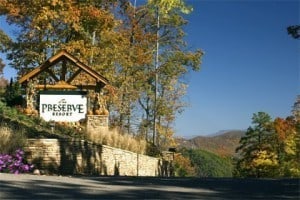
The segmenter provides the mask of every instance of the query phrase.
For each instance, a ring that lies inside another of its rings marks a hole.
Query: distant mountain
[[[243,132],[243,130],[229,129],[231,130],[221,130],[215,133],[207,135],[204,136],[208,137],[212,137],[222,135],[227,133],[231,133],[235,134],[236,131],[238,136],[239,134],[239,132]]]
[[[239,142],[242,136],[245,135],[245,131],[239,130],[231,130],[227,131],[221,131],[216,134],[211,135],[207,136],[198,136],[191,139],[178,139],[179,147],[192,148],[196,149],[200,149],[215,153],[216,154],[222,156],[231,156],[235,154],[235,148],[239,146]]]

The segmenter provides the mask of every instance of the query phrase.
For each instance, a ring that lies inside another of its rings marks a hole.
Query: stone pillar
[[[37,115],[38,113],[37,109],[36,111],[37,95],[36,88],[37,81],[35,80],[29,80],[26,87],[26,108],[24,110],[25,114],[32,115],[30,114],[34,114]]]
[[[107,132],[108,130],[108,115],[87,115],[87,119],[86,128],[88,132],[92,133]]]

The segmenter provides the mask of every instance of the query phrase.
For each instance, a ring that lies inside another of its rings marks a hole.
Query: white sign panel
[[[40,116],[46,121],[55,121],[76,122],[85,119],[87,111],[87,98],[85,94],[76,91],[72,92],[66,92],[64,91],[60,93],[56,92],[40,93],[40,103],[39,110]]]

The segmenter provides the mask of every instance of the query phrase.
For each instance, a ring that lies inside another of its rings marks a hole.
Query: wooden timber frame
[[[85,64],[80,61],[75,57],[66,51],[62,50],[47,60],[41,65],[25,75],[19,79],[19,83],[23,85],[28,83],[39,75],[43,72],[47,72],[48,74],[55,82],[54,84],[38,84],[34,87],[39,90],[42,89],[72,89],[74,90],[79,89],[94,90],[98,92],[106,85],[108,84],[108,80],[103,76],[98,73]],[[82,72],[88,75],[95,80],[95,84],[85,84],[81,83],[77,85],[71,82]],[[67,71],[67,62],[71,63],[74,66],[78,69],[67,79],[66,77]],[[50,68],[54,66],[61,61],[62,65],[61,69],[60,74],[57,74]]]
[[[43,90],[56,90],[60,91],[73,90],[78,90],[93,91],[94,95],[89,95],[90,99],[95,99],[98,103],[92,109],[93,114],[99,114],[99,107],[103,107],[101,113],[106,113],[107,116],[107,110],[101,105],[98,102],[101,97],[100,91],[109,83],[107,79],[72,55],[65,50],[61,50],[56,54],[48,59],[42,64],[38,67],[34,69],[20,78],[19,82],[22,86],[26,88],[26,108],[31,115],[34,110],[37,115],[36,105],[35,104],[38,92],[38,91]]]

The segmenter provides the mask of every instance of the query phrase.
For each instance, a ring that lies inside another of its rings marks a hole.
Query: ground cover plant
[[[21,149],[17,149],[14,154],[10,155],[11,154],[0,154],[0,172],[4,172],[17,174],[22,173],[30,172],[33,168],[35,166],[28,164],[24,163],[24,158],[23,160],[24,155],[24,151],[21,150]]]

